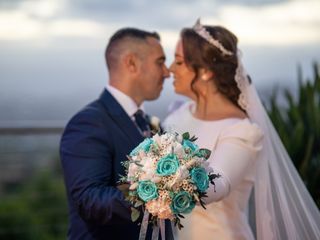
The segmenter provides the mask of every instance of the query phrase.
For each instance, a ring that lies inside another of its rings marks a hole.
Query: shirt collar
[[[116,88],[110,85],[107,85],[106,88],[117,101],[122,107],[129,116],[132,117],[134,114],[139,108],[132,98],[127,95]],[[140,109],[144,110],[144,108],[141,104]]]

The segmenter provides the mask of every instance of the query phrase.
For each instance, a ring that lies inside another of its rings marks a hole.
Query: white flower
[[[155,177],[155,174],[154,173],[150,171],[151,172],[146,172],[141,174],[140,177],[140,181],[145,181],[149,180],[152,181],[152,179],[156,178]]]
[[[197,162],[197,159],[194,158],[190,160],[185,164],[185,166],[188,170],[189,169],[194,166]]]
[[[161,144],[161,138],[158,133],[156,134],[151,138],[157,143],[158,146],[162,145]]]
[[[183,157],[185,153],[183,147],[180,143],[176,142],[171,142],[165,145],[164,146],[162,153],[165,155],[171,154],[172,153],[176,154],[179,158],[183,158]]]
[[[150,180],[155,183],[159,183],[162,179],[162,178],[158,176],[155,176]]]
[[[181,144],[183,140],[183,138],[180,134],[176,136],[176,141],[180,143]]]
[[[151,158],[146,155],[145,155],[141,157],[140,160],[139,164],[142,165],[142,169],[143,167],[146,163],[146,162],[150,161],[148,160]]]
[[[128,171],[128,179],[130,179],[136,176],[137,173],[139,169],[139,166],[133,162],[131,163],[130,163]]]
[[[131,156],[131,160],[134,161],[139,161],[140,159],[135,155],[133,156]]]
[[[184,166],[180,166],[177,171],[176,174],[176,178],[177,178],[176,182],[180,182],[189,176],[189,172],[187,168],[183,165]]]
[[[151,116],[150,118],[150,122],[151,128],[157,131],[161,130],[160,129],[160,120],[159,118],[155,116]]]
[[[143,151],[139,151],[138,156],[139,159],[143,159],[146,155],[147,154]]]
[[[155,165],[156,160],[155,158],[145,157],[141,162],[141,164],[144,166],[140,169],[142,170],[142,174],[140,176],[140,180],[151,180],[155,177],[156,167],[156,163]]]
[[[149,172],[147,171],[154,172],[155,172],[155,160],[152,158],[148,158],[150,159],[145,158],[144,161],[144,163],[142,169],[145,172]]]
[[[176,142],[175,143],[173,147],[174,147],[174,152],[177,156],[179,158],[183,158],[185,154],[184,148],[183,147],[180,143]]]
[[[176,184],[177,185],[178,184],[189,176],[189,172],[186,166],[185,165],[181,165],[183,166],[180,166],[177,170],[173,179],[173,180],[167,183],[166,186],[170,188],[174,188]]]
[[[162,146],[166,146],[170,144],[175,141],[175,135],[170,133],[166,133],[166,134],[161,135],[161,144]]]

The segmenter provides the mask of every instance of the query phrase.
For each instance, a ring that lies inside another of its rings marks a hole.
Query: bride
[[[184,104],[168,116],[164,123],[164,128],[168,131],[173,131],[182,133],[187,131],[198,137],[198,145],[202,147],[212,149],[212,154],[209,160],[213,171],[221,175],[209,189],[206,210],[198,205],[182,222],[184,228],[177,232],[180,239],[224,239],[256,239],[260,240],[279,239],[320,239],[320,214],[293,165],[262,105],[254,87],[246,74],[241,62],[236,36],[225,28],[217,26],[204,26],[198,21],[193,28],[186,28],[182,30],[181,37],[176,46],[175,59],[170,68],[174,76],[174,85],[176,93],[188,96],[192,100]],[[255,232],[250,227],[248,219],[249,198],[253,188],[254,192],[254,204],[249,204],[255,213]]]

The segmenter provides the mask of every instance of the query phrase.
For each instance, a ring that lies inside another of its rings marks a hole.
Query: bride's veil
[[[246,110],[251,121],[259,125],[264,133],[263,143],[263,147],[257,159],[257,172],[254,187],[254,198],[256,230],[257,240],[268,240],[275,239],[279,240],[288,239],[311,240],[320,239],[320,213],[293,164],[273,125],[268,116],[265,109],[262,104],[255,88],[249,81],[240,59],[240,54],[238,54],[238,66],[235,78],[241,91],[239,102],[240,106]]]

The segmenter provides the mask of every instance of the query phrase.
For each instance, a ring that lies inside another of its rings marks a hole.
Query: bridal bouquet
[[[127,199],[132,205],[132,221],[136,221],[140,215],[139,207],[151,214],[151,220],[156,224],[158,220],[168,219],[174,222],[179,228],[183,227],[180,222],[180,217],[191,212],[197,203],[201,205],[205,208],[203,200],[210,183],[214,184],[213,180],[220,175],[213,174],[206,160],[210,157],[211,151],[207,149],[199,148],[194,142],[196,138],[190,137],[189,133],[180,134],[166,133],[161,135],[157,134],[151,138],[147,138],[136,147],[130,154],[127,161],[123,162],[126,172],[126,176],[122,176],[121,181],[129,182],[130,185]]]

